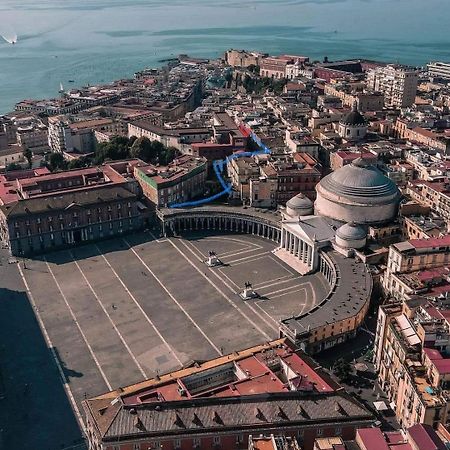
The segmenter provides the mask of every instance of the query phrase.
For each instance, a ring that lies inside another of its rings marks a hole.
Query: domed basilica
[[[357,158],[351,163],[333,172],[322,179],[316,187],[317,197],[313,208],[312,202],[302,194],[297,195],[287,202],[286,207],[283,211],[282,242],[276,254],[283,259],[288,254],[286,261],[293,255],[297,257],[300,273],[307,273],[317,270],[319,259],[317,255],[319,250],[331,244],[335,250],[347,256],[351,256],[355,250],[361,250],[366,246],[367,226],[374,225],[382,225],[395,219],[401,195],[396,185],[377,168],[362,158]]]
[[[325,216],[343,222],[353,222],[359,224],[375,224],[389,222],[396,217],[400,196],[400,192],[394,182],[382,174],[380,170],[362,158],[357,158],[354,162],[335,171],[323,178],[316,187],[317,197],[315,204],[315,214]]]

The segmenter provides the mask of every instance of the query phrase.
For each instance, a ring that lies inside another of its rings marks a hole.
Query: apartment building
[[[386,293],[400,300],[410,298],[416,295],[421,295],[425,297],[434,298],[444,295],[450,290],[449,282],[450,278],[447,268],[450,262],[450,235],[446,234],[443,236],[409,240],[390,245],[386,270],[382,277],[382,284]]]
[[[401,273],[433,268],[447,263],[450,258],[450,234],[441,237],[426,239],[415,239],[394,244],[390,246],[387,267],[391,273]]]
[[[248,450],[302,450],[299,445],[297,440],[295,437],[280,435],[276,435],[272,434],[269,436],[265,436],[261,435],[253,437],[252,435],[249,436],[248,441]]]
[[[446,234],[450,231],[447,222],[440,216],[434,213],[430,214],[429,210],[421,214],[404,215],[401,217],[403,236],[407,239],[423,239],[439,237]]]
[[[436,432],[433,428],[428,425],[422,424],[417,424],[405,430],[383,431],[379,428],[374,427],[358,429],[354,440],[348,441],[339,436],[328,438],[317,438],[314,445],[314,450],[446,450],[448,441],[441,433]]]
[[[373,165],[377,165],[378,161],[377,156],[370,152],[353,152],[340,150],[335,152],[331,153],[330,158],[330,166],[333,171],[343,167],[346,165],[350,164],[358,158],[362,158],[369,163]]]
[[[398,138],[407,140],[413,143],[429,147],[437,151],[447,154],[450,152],[450,139],[447,133],[440,130],[424,128],[423,126],[418,126],[417,123],[404,118],[397,118],[393,128],[394,134]]]
[[[360,85],[352,84],[348,82],[341,82],[339,83],[326,83],[324,89],[324,93],[340,99],[343,106],[350,107],[356,102],[358,110],[363,113],[369,111],[382,111],[384,104],[384,95],[380,92],[367,92],[363,91],[364,84]]]
[[[150,164],[144,165],[136,165],[134,169],[134,175],[142,189],[144,195],[152,202],[154,206],[163,207],[176,203],[183,203],[192,200],[205,193],[205,184],[207,176],[207,160],[204,158],[200,158],[184,155],[174,160],[167,166],[154,166]]]
[[[380,306],[376,334],[375,356],[374,360],[380,386],[387,395],[399,423],[405,428],[421,423],[437,428],[438,424],[448,425],[449,419],[450,395],[448,383],[450,372],[450,360],[446,355],[449,348],[449,333],[448,310],[441,311],[431,304],[421,304],[414,300],[401,304]]]
[[[406,193],[414,200],[421,204],[429,207],[447,221],[450,221],[450,185],[448,179],[444,178],[444,180],[428,181],[420,179],[410,181],[406,187]]]
[[[239,195],[242,201],[253,206],[270,207],[280,204],[284,204],[298,193],[302,193],[311,200],[315,200],[316,195],[315,186],[320,180],[322,175],[321,168],[316,159],[307,153],[294,153],[292,154],[280,154],[264,155],[255,157],[239,158],[228,161],[228,172],[234,189]]]
[[[370,90],[381,92],[384,94],[385,106],[396,108],[404,108],[414,105],[417,90],[419,75],[418,70],[396,65],[386,65],[388,66],[374,68],[367,73],[367,85]]]
[[[81,153],[84,154],[94,152],[97,143],[96,132],[119,135],[127,135],[127,130],[126,125],[122,122],[114,120],[110,118],[92,118],[84,120],[74,121],[70,116],[56,116],[49,118],[48,133],[48,143],[52,151],[57,152]]]
[[[432,62],[427,65],[428,73],[433,77],[437,77],[445,79],[450,80],[450,62],[443,62],[435,61],[437,62]]]
[[[128,136],[130,137],[135,136],[139,138],[142,137],[147,137],[149,140],[161,142],[165,147],[173,147],[179,150],[183,153],[192,154],[192,144],[197,143],[206,143],[211,142],[212,133],[212,129],[208,127],[197,127],[163,128],[152,123],[152,121],[144,120],[128,123]]]

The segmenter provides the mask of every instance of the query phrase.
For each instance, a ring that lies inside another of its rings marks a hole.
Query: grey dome
[[[318,185],[318,190],[329,192],[335,195],[353,200],[364,199],[364,203],[371,203],[375,204],[384,202],[386,198],[392,199],[400,196],[400,192],[394,182],[382,174],[380,170],[370,164],[362,158],[357,158],[353,163],[346,165],[323,178]]]
[[[366,125],[366,120],[358,111],[354,112],[353,111],[348,114],[348,115],[341,119],[341,123],[345,125],[356,126],[362,125]]]
[[[307,209],[309,210],[313,208],[313,202],[303,194],[301,193],[300,193],[290,199],[285,205],[293,210],[302,210]]]
[[[352,222],[342,225],[336,232],[336,236],[344,240],[349,241],[355,241],[362,240],[366,238],[366,233],[364,229],[360,226]]]
[[[362,158],[358,158],[351,164],[347,165],[324,177],[316,186],[317,196],[315,204],[315,213],[345,223],[354,222],[360,224],[378,224],[390,222],[396,217],[401,194],[394,182],[385,176],[375,167]]]
[[[364,117],[357,109],[356,103],[354,103],[353,107],[351,112],[342,118],[340,122],[345,125],[355,126],[366,125],[366,120]]]

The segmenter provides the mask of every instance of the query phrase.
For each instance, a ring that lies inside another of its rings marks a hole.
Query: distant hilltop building
[[[309,61],[309,57],[292,55],[283,55],[275,57],[268,57],[261,60],[260,65],[260,72],[261,76],[269,78],[282,79],[286,78],[291,79],[299,75],[298,70],[303,64]]]
[[[388,66],[375,68],[369,71],[367,77],[367,84],[368,88],[374,91],[379,91],[384,93],[386,107],[405,108],[413,105],[416,97],[419,75],[419,71],[415,69],[397,65],[386,65]]]
[[[258,66],[261,59],[268,55],[258,52],[251,52],[244,50],[239,50],[231,49],[226,51],[224,56],[225,62],[229,65],[233,67],[241,67]]]

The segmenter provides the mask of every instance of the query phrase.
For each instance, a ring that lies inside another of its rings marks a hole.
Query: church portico
[[[297,220],[289,220],[282,223],[280,246],[274,252],[275,255],[288,264],[303,275],[320,270],[318,253],[320,249],[328,245],[334,234],[334,229],[322,218],[314,216],[307,216]]]

